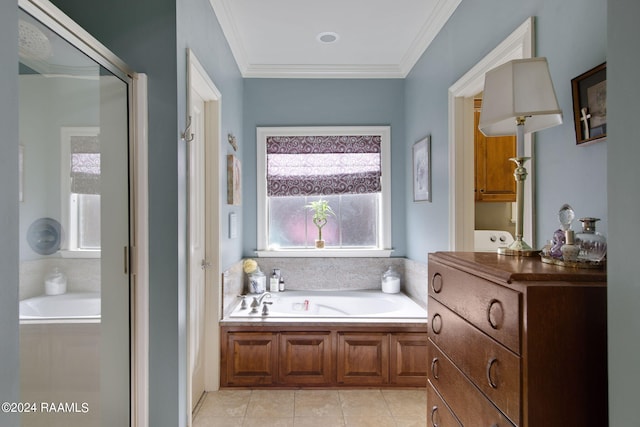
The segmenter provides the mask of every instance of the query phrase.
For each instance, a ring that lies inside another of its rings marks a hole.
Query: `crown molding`
[[[429,17],[420,30],[418,35],[405,54],[400,62],[399,67],[404,77],[406,77],[417,62],[441,30],[463,0],[439,0],[436,5],[433,12]]]
[[[433,12],[421,28],[417,36],[398,64],[373,64],[369,65],[351,64],[251,64],[248,59],[247,53],[238,35],[238,30],[232,18],[232,11],[225,0],[209,0],[212,6],[241,74],[245,78],[341,78],[400,79],[405,78],[463,0],[438,0]]]

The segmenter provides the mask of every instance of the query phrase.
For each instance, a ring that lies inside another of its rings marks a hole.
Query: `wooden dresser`
[[[608,426],[607,394],[606,273],[602,270],[571,269],[542,263],[539,258],[517,258],[490,253],[438,252],[429,255],[428,309],[430,326],[428,348],[430,365],[427,388],[427,417],[429,426],[522,426],[535,427],[572,426]]]

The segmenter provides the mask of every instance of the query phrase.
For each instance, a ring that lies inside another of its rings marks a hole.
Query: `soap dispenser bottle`
[[[272,274],[270,278],[269,291],[272,292],[278,292],[279,290],[279,278],[275,268],[272,273]]]

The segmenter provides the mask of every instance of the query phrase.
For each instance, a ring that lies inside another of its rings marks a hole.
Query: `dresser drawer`
[[[521,361],[520,357],[471,325],[459,316],[433,298],[429,296],[428,311],[430,318],[430,338],[473,383],[502,411],[513,421],[518,423],[520,419]],[[438,368],[432,364],[432,371],[430,375],[434,376],[433,369]]]
[[[448,406],[444,402],[439,394],[435,389],[431,382],[427,382],[427,427],[441,427],[458,426],[462,427],[462,425],[455,417]]]
[[[443,352],[429,339],[429,352],[431,359],[431,370],[429,374],[429,382],[434,385],[437,391],[454,413],[455,417],[465,426],[494,426],[499,427],[514,426],[463,374]]]
[[[517,354],[521,354],[521,333],[520,329],[521,307],[521,294],[515,291],[492,282],[446,266],[430,260],[429,265],[429,295],[433,297],[484,332],[504,345]]]

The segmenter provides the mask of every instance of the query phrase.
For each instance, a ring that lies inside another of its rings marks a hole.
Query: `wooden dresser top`
[[[600,269],[588,269],[564,267],[545,263],[538,257],[519,257],[502,255],[488,252],[437,252],[429,254],[429,260],[433,260],[490,280],[508,283],[519,282],[545,282],[549,281],[558,282],[595,282],[601,285],[607,281],[606,268]]]

